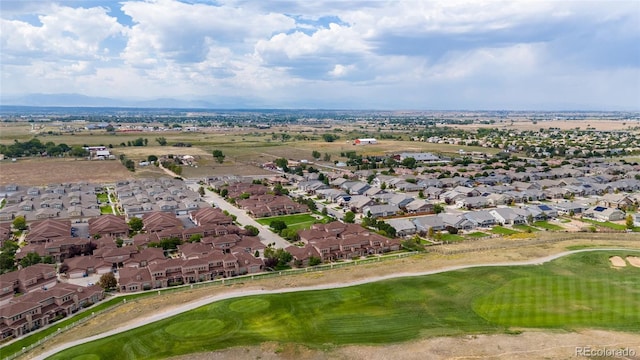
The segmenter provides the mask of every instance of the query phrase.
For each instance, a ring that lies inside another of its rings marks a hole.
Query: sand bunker
[[[614,256],[609,258],[610,261],[614,267],[624,267],[627,265],[625,261],[625,260],[618,256]]]
[[[629,263],[633,266],[636,267],[640,267],[640,259],[639,257],[631,256],[627,256],[626,258]]]

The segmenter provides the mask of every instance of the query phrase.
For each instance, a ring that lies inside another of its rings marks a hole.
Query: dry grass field
[[[282,158],[313,161],[312,151],[330,155],[331,161],[317,161],[320,166],[333,166],[335,161],[347,161],[341,154],[350,151],[366,156],[402,152],[431,152],[447,154],[457,153],[461,150],[495,154],[499,149],[395,140],[380,139],[377,145],[354,146],[351,137],[356,136],[351,132],[374,131],[371,125],[356,123],[340,123],[339,130],[300,124],[272,127],[268,129],[244,128],[204,128],[198,132],[143,132],[108,134],[103,131],[85,131],[77,134],[49,135],[47,131],[59,131],[58,127],[51,123],[45,123],[39,131],[38,138],[43,142],[65,143],[69,145],[112,145],[112,153],[117,156],[122,154],[137,162],[145,159],[150,155],[191,155],[196,157],[196,167],[183,167],[183,177],[198,178],[215,175],[268,175],[273,174],[261,168],[260,164]],[[19,182],[27,184],[40,184],[88,179],[92,181],[111,181],[123,177],[155,177],[164,175],[159,169],[138,167],[133,175],[117,162],[89,163],[85,161],[61,159],[19,159],[17,163],[0,162],[0,184]],[[610,121],[593,119],[584,122],[570,121],[541,121],[534,125],[531,121],[499,122],[490,126],[523,129],[555,128],[569,129],[578,127],[585,128],[587,123],[592,129],[607,130],[621,130],[638,124],[630,121]],[[0,143],[8,144],[16,140],[25,141],[36,135],[31,130],[31,125],[26,123],[0,123]],[[191,143],[192,147],[159,146],[155,139],[162,136],[166,138],[170,144],[178,142]],[[148,146],[141,147],[119,146],[140,137],[147,139]],[[316,140],[291,140],[284,142],[278,140],[278,136],[285,133],[293,136],[305,136]],[[340,135],[341,139],[330,143],[322,140],[321,135],[328,131]],[[222,150],[226,157],[224,163],[220,164],[215,161],[210,153],[215,149]],[[462,127],[470,129],[490,125],[467,125]]]
[[[53,183],[74,182],[86,181],[96,183],[111,183],[117,180],[131,178],[135,177],[134,173],[130,172],[117,160],[94,161],[70,159],[44,158],[32,158],[30,159],[20,159],[15,163],[5,160],[0,163],[0,185],[12,184],[33,185],[44,185]]]

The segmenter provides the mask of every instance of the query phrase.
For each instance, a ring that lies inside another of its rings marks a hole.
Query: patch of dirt
[[[150,316],[160,311],[166,311],[172,308],[210,296],[243,290],[293,288],[297,287],[353,281],[397,273],[421,272],[458,265],[525,260],[562,252],[571,246],[592,246],[640,248],[640,242],[617,240],[614,233],[605,242],[603,237],[591,240],[570,240],[534,246],[521,246],[507,250],[501,249],[487,251],[445,255],[430,253],[416,256],[325,271],[273,278],[255,280],[229,286],[217,286],[181,291],[130,301],[92,319],[52,339],[44,345],[20,358],[27,359],[61,344],[105,332]],[[215,354],[215,358],[226,359],[248,358],[275,359],[342,359],[360,358],[369,360],[386,358],[370,355],[376,352],[387,354],[387,358],[411,358],[409,352],[402,353],[408,356],[395,356],[400,348],[408,347],[418,351],[420,347],[436,339],[425,339],[414,343],[372,347],[358,346],[344,347],[350,351],[340,348],[322,351],[315,350],[309,353],[308,357],[268,357],[272,356],[285,356],[289,348],[281,344],[276,350],[271,351],[266,343],[260,346],[226,350]],[[540,348],[543,344],[535,337],[530,340],[523,340],[522,348],[529,350]],[[435,356],[439,350],[443,359],[452,350],[437,347],[433,349]],[[459,344],[464,345],[465,338],[437,338],[438,343],[446,344],[447,339],[459,339]],[[566,349],[560,349],[562,353],[547,358],[570,358],[565,355]],[[496,349],[488,339],[484,346],[489,349]],[[504,335],[506,340],[519,337]],[[415,358],[432,358],[430,354]],[[492,239],[476,241],[490,243]],[[475,351],[471,347],[462,347],[469,351]],[[640,344],[640,337],[636,337],[636,344]],[[195,354],[183,358],[194,359]],[[551,331],[540,333],[555,335]],[[527,333],[522,337],[527,339]],[[306,350],[300,352],[306,355]],[[613,335],[608,339],[614,339]]]
[[[619,256],[612,256],[614,257],[610,257],[609,259],[612,264],[612,266],[617,267],[626,267],[627,265],[624,259]]]
[[[19,159],[15,163],[4,161],[0,164],[0,172],[3,174],[0,177],[0,185],[14,184],[39,186],[54,183],[69,183],[85,181],[91,183],[112,183],[117,180],[133,178],[134,174],[126,169],[118,160],[95,160],[91,161],[82,159],[32,158],[30,159]]]
[[[630,264],[635,267],[640,267],[640,259],[639,257],[631,256],[627,256],[626,259],[629,263]]]

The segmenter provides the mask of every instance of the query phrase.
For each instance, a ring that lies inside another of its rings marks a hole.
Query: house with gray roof
[[[489,211],[489,213],[495,218],[498,224],[505,225],[523,224],[526,223],[526,217],[514,211],[510,208],[497,208]]]
[[[554,205],[560,215],[580,214],[589,207],[585,205],[577,202],[568,201],[564,201],[566,202],[561,202]]]
[[[386,223],[393,227],[396,231],[396,236],[406,236],[415,234],[417,231],[416,225],[412,221],[408,219],[404,219],[392,219],[386,220]]]
[[[461,214],[456,214],[442,213],[437,215],[437,216],[441,218],[445,226],[451,226],[459,230],[470,230],[475,228],[476,224],[467,219],[466,217]]]
[[[417,217],[411,220],[415,224],[416,228],[419,232],[428,232],[430,228],[436,231],[441,231],[445,229],[445,225],[441,217],[434,215],[430,215],[432,216],[427,216]]]
[[[368,205],[362,208],[362,213],[366,214],[373,218],[391,216],[398,214],[400,210],[398,206],[389,204],[383,205]]]
[[[490,212],[485,210],[478,211],[474,211],[463,214],[465,218],[473,223],[478,227],[486,227],[491,226],[496,224],[496,219],[492,216]]]
[[[626,216],[625,212],[619,209],[601,206],[593,206],[583,212],[583,217],[594,220],[603,222],[610,221],[617,221],[624,220]]]

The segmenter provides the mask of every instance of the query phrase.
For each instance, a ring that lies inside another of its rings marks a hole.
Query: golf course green
[[[599,251],[574,254],[541,265],[473,268],[425,276],[402,278],[337,289],[254,296],[219,301],[170,318],[149,324],[139,328],[71,348],[54,355],[51,359],[160,359],[178,355],[246,345],[254,345],[267,341],[302,344],[318,349],[348,344],[384,344],[435,336],[477,333],[502,333],[521,328],[577,329],[594,328],[640,333],[640,268],[631,266],[612,268],[608,257],[615,255],[624,257],[635,253],[622,251]]]

